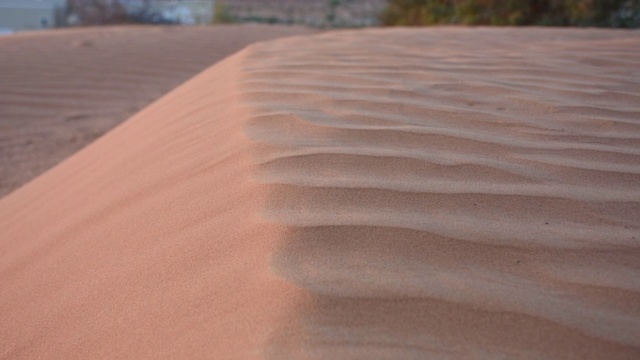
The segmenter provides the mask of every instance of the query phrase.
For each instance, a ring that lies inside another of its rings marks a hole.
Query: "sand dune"
[[[74,29],[27,33],[0,38],[0,172],[0,197],[17,188],[91,142],[153,101],[214,63],[238,51],[253,42],[291,35],[312,33],[304,28],[248,25],[198,27],[146,27],[142,26]]]
[[[283,39],[253,45],[193,78],[67,160],[0,201],[0,354],[5,358],[363,358],[426,358],[637,359],[640,355],[640,70],[640,35],[636,32],[598,30],[444,28],[352,31]]]

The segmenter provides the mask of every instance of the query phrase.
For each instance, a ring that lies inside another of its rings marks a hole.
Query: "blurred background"
[[[12,33],[17,31],[63,27],[117,24],[155,24],[200,25],[219,23],[260,23],[298,25],[322,28],[342,28],[386,25],[419,26],[445,24],[492,25],[594,26],[640,28],[640,0],[312,0],[0,0],[0,33]]]

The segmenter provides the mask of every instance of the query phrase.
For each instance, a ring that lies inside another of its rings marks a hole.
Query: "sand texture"
[[[0,200],[0,356],[9,359],[126,358],[317,359],[639,359],[640,350],[640,33],[626,31],[539,29],[437,28],[348,31],[282,39],[253,45],[191,79],[48,172]]]
[[[313,31],[297,27],[239,26],[184,27],[147,27],[143,26],[72,29],[29,33],[0,37],[0,196],[5,195],[69,156],[172,89],[218,61],[238,51],[253,42],[297,34],[308,34]]]

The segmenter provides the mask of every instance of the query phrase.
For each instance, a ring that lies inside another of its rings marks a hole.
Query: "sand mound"
[[[632,359],[640,356],[640,96],[640,36],[636,32],[544,29],[444,29],[428,30],[367,30],[279,40],[252,46],[194,78],[58,166],[0,201],[0,348],[5,358],[398,358],[493,358]]]
[[[88,28],[27,33],[0,37],[0,144],[0,197],[17,188],[91,142],[153,101],[216,62],[240,50],[251,43],[289,35],[311,33],[306,29],[293,27],[235,25],[231,26],[185,27],[149,27],[143,26]]]

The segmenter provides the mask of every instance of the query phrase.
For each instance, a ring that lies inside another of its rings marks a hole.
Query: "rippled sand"
[[[327,358],[423,358],[637,359],[640,355],[640,43],[639,32],[594,30],[536,29],[437,28],[348,31],[258,43],[199,74],[68,160],[0,201],[0,352],[6,358]]]

